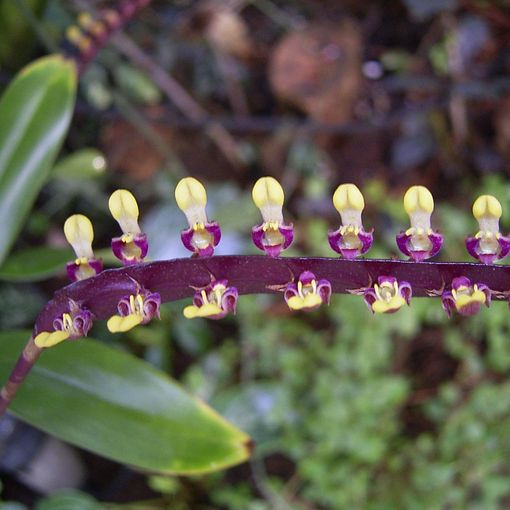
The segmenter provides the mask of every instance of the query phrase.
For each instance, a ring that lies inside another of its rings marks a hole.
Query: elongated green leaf
[[[98,177],[106,171],[107,167],[105,156],[99,150],[92,148],[86,148],[78,151],[66,157],[58,162],[53,169],[52,173],[52,177],[68,181],[79,183],[86,179],[93,179]]]
[[[67,248],[36,247],[18,251],[11,254],[0,268],[0,280],[7,281],[17,281],[22,282],[39,281],[56,275],[65,272],[65,263],[76,258],[71,249]]]
[[[184,474],[201,473],[221,469],[247,460],[250,452],[250,441],[248,436],[230,424],[204,403],[188,394],[165,375],[144,362],[92,340],[88,339],[74,342],[66,342],[45,352],[20,390],[11,407],[13,413],[33,425],[69,442],[115,460],[140,468],[158,472]],[[27,332],[0,333],[0,377],[5,380],[27,338]]]
[[[0,263],[3,261],[33,204],[38,193],[45,182],[67,130],[73,110],[76,85],[76,73],[74,64],[60,56],[49,56],[36,61],[21,71],[9,86],[0,100],[0,223],[2,227],[2,241],[0,245]]]

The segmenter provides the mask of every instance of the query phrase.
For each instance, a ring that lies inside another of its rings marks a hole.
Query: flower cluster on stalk
[[[254,185],[252,191],[253,203],[261,211],[262,222],[252,228],[251,235],[254,245],[272,259],[280,256],[294,241],[294,225],[284,220],[284,190],[274,177],[262,177]],[[181,231],[181,241],[193,257],[206,259],[212,256],[221,239],[221,226],[209,218],[206,211],[207,193],[202,183],[193,177],[180,179],[175,189],[175,201],[187,219],[187,227]],[[340,227],[327,233],[329,246],[347,263],[368,254],[374,240],[374,231],[365,229],[361,219],[366,202],[359,188],[350,182],[336,187],[332,201],[341,218]],[[411,186],[404,195],[403,206],[410,219],[410,227],[396,235],[396,246],[413,263],[422,263],[438,254],[443,244],[443,237],[431,224],[434,202],[432,195],[425,186]],[[109,208],[122,233],[111,240],[112,252],[124,266],[143,265],[147,259],[149,243],[138,222],[139,212],[138,202],[129,190],[120,189],[113,192],[109,200]],[[466,239],[466,249],[478,262],[487,265],[505,257],[510,252],[510,239],[500,232],[499,223],[502,213],[502,206],[494,196],[482,195],[473,204],[473,214],[479,225],[479,231]],[[189,286],[192,303],[183,309],[183,316],[189,319],[199,318],[220,319],[236,312],[239,290],[220,274],[216,276],[211,275],[210,282],[203,287]],[[107,327],[112,333],[125,332],[160,316],[161,295],[145,287],[131,277],[133,288],[117,301],[116,313],[107,320]],[[92,248],[94,233],[90,220],[84,215],[74,214],[64,223],[64,232],[77,257],[65,266],[71,282],[78,282],[98,275],[104,269],[101,260],[95,257]],[[267,287],[283,293],[283,298],[291,311],[310,311],[329,303],[333,289],[330,281],[308,270],[303,270],[282,285]],[[458,274],[449,282],[443,282],[440,294],[443,308],[449,317],[455,312],[466,317],[477,313],[483,305],[488,307],[495,294],[485,282],[473,282],[464,275]],[[387,273],[370,276],[369,285],[352,292],[361,294],[371,313],[394,313],[410,303],[413,293],[412,284]],[[53,320],[53,330],[38,332],[33,341],[41,348],[51,347],[65,340],[86,336],[91,327],[94,316],[84,303],[69,299],[67,310]]]

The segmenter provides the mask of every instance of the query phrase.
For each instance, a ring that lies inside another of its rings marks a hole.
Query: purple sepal
[[[468,253],[474,258],[485,264],[491,264],[498,260],[507,256],[510,251],[510,238],[505,236],[500,236],[498,239],[498,243],[499,247],[496,253],[479,253],[479,247],[480,239],[473,236],[467,237],[465,242]]]
[[[69,313],[72,323],[71,329],[65,327],[63,317],[56,318],[53,322],[53,326],[55,330],[65,331],[69,331],[70,334],[69,339],[77,339],[87,335],[93,324],[93,314],[88,310],[83,308],[74,301],[70,299],[69,302]]]
[[[361,248],[346,248],[342,246],[344,237],[341,233],[341,227],[337,230],[328,232],[328,241],[332,249],[346,259],[351,260],[367,252],[371,248],[373,241],[373,231],[367,232],[362,229],[358,232],[358,237],[362,245]]]
[[[266,237],[267,231],[264,231],[264,224],[260,224],[252,228],[252,239],[256,247],[264,252],[271,257],[275,257],[279,256],[281,252],[290,246],[293,240],[294,233],[293,224],[287,225],[283,224],[279,225],[278,229],[283,238],[282,243],[274,244],[269,244]]]
[[[445,290],[441,297],[442,306],[448,317],[452,317],[452,312],[456,310],[460,315],[467,316],[471,316],[477,314],[480,310],[482,304],[478,301],[471,301],[466,305],[459,307],[457,306],[457,302],[451,290]],[[473,288],[471,281],[466,277],[457,277],[452,280],[451,288],[457,291],[462,287],[467,287],[472,294]],[[485,303],[486,307],[489,307],[491,303],[491,292],[489,287],[482,283],[477,283],[476,285],[479,291],[483,292],[486,298]]]
[[[214,248],[218,245],[221,239],[221,229],[218,223],[214,222],[209,222],[204,225],[204,228],[211,237],[211,242],[204,247],[197,247],[193,242],[193,238],[196,232],[193,228],[189,228],[181,232],[181,239],[185,248],[201,257],[205,257],[212,256],[214,252]]]
[[[404,232],[400,232],[396,237],[397,246],[403,254],[411,258],[416,262],[420,262],[436,255],[441,249],[443,242],[443,236],[437,232],[433,232],[427,236],[432,245],[430,250],[414,250],[411,241],[412,235],[409,235]]]
[[[123,239],[125,236],[116,237],[112,239],[111,244],[112,251],[117,258],[122,261],[124,265],[130,265],[139,263],[144,259],[148,251],[148,243],[146,234],[140,233],[133,236],[133,240],[127,243]]]
[[[103,269],[103,264],[101,260],[93,258],[89,259],[88,258],[86,263],[84,263],[73,261],[66,263],[66,271],[69,278],[72,282],[81,280],[92,277],[100,273]]]
[[[213,300],[214,302],[214,291],[217,286],[221,286],[225,288],[222,294],[220,304],[221,312],[215,315],[211,315],[207,316],[208,319],[212,319],[214,320],[221,319],[230,313],[235,314],[238,297],[238,290],[234,287],[229,287],[226,279],[212,281],[205,289],[201,289],[196,292],[193,297],[193,304],[199,308],[205,304],[202,293],[202,290],[204,290],[206,294],[209,304]]]
[[[372,304],[378,299],[374,288],[372,287],[365,289],[365,290],[363,294],[364,301],[371,313],[375,313],[374,312],[372,308]]]
[[[145,289],[141,289],[138,294],[143,297],[142,324],[145,324],[149,322],[155,317],[160,318],[160,312],[161,298],[159,293],[155,292],[151,292]],[[125,296],[119,300],[117,307],[119,315],[123,317],[129,316],[135,312],[132,310],[130,296]]]

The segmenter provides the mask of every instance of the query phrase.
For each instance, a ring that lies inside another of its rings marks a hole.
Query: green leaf
[[[36,510],[105,510],[105,507],[99,503],[91,496],[82,492],[67,490],[50,496],[41,500],[37,503]]]
[[[11,254],[0,268],[0,280],[18,282],[27,282],[43,280],[65,272],[65,264],[75,258],[71,249],[65,248],[44,247],[44,246],[17,251]]]
[[[193,474],[214,471],[245,461],[250,455],[250,438],[229,423],[204,403],[190,395],[165,375],[146,363],[128,354],[115,350],[93,340],[86,339],[73,342],[65,342],[57,347],[45,351],[19,391],[11,406],[12,413],[34,426],[71,443],[122,463],[155,472],[179,474]],[[28,332],[0,332],[0,377],[6,380],[27,338]]]
[[[104,155],[96,149],[90,148],[86,148],[75,152],[59,161],[55,166],[52,172],[52,176],[62,180],[75,181],[81,182],[84,179],[94,179],[104,173],[107,167]]]
[[[23,69],[10,84],[0,100],[0,223],[2,227],[2,241],[0,245],[0,264],[4,260],[49,173],[68,128],[73,109],[76,86],[76,72],[74,63],[59,56],[51,56],[40,59]]]

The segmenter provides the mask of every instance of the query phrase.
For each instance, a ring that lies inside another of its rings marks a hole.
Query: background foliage
[[[156,1],[112,39],[80,79],[76,111],[63,152],[0,273],[0,298],[10,306],[0,308],[2,329],[29,327],[41,306],[65,281],[61,264],[66,255],[61,227],[68,214],[81,211],[93,218],[97,246],[106,247],[118,228],[107,213],[107,195],[117,187],[128,187],[140,198],[143,229],[149,234],[151,259],[188,256],[177,240],[185,221],[172,199],[173,187],[182,174],[196,175],[207,183],[210,217],[220,221],[224,234],[218,253],[254,253],[248,230],[260,219],[250,200],[250,183],[268,173],[281,179],[287,194],[287,215],[295,222],[297,242],[288,253],[331,256],[325,232],[339,223],[329,197],[339,182],[356,182],[365,191],[365,226],[375,226],[376,241],[370,257],[395,256],[394,235],[407,224],[400,200],[407,187],[418,182],[431,188],[438,204],[432,222],[446,235],[441,260],[467,260],[462,239],[477,228],[469,210],[476,195],[491,192],[503,202],[503,231],[508,231],[510,204],[509,13],[505,1],[359,1],[325,2],[253,0],[221,6],[207,2]],[[508,305],[499,302],[471,319],[447,319],[437,300],[418,299],[394,316],[372,317],[358,296],[334,296],[331,306],[308,315],[291,315],[282,300],[269,296],[242,297],[237,316],[217,323],[181,317],[182,302],[164,306],[162,321],[114,338],[98,323],[92,333],[95,338],[143,358],[180,381],[256,440],[253,461],[218,474],[181,478],[146,475],[80,451],[86,474],[74,492],[49,495],[3,465],[2,482],[6,510],[35,504],[37,508],[205,509],[252,510],[365,508],[370,510],[501,509],[509,506],[510,356]],[[0,77],[5,87],[19,67],[63,41],[65,28],[74,21],[83,2],[0,2],[1,9],[17,10],[16,28],[0,32]],[[33,43],[30,54],[5,52],[21,34]],[[168,79],[162,81],[133,48],[133,42]],[[181,84],[192,103],[180,100],[174,83]],[[97,9],[116,2],[86,2]],[[49,250],[44,259],[31,250]]]

